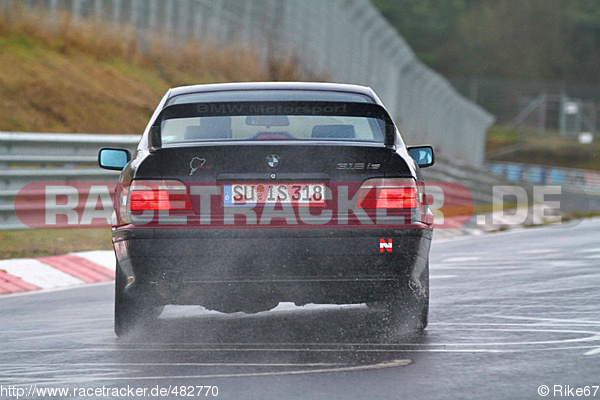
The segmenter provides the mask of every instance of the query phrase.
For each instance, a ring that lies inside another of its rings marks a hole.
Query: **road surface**
[[[548,398],[576,397],[574,389],[588,387],[587,398],[600,398],[600,389],[593,395],[600,382],[600,219],[559,227],[545,227],[435,242],[432,250],[430,326],[423,336],[381,328],[380,315],[362,306],[315,306],[297,307],[286,303],[271,311],[252,315],[210,313],[198,307],[171,307],[163,313],[154,331],[121,341],[114,336],[112,325],[113,284],[102,284],[67,290],[0,297],[0,389],[19,388],[32,395],[41,389],[58,388],[71,390],[61,398],[126,398],[109,394],[109,390],[146,390],[146,398],[154,398],[213,397],[215,388],[222,399],[541,399],[547,385]],[[82,390],[105,390],[100,397],[82,396]],[[184,386],[188,397],[173,391]],[[17,398],[5,390],[0,398]],[[160,396],[159,390],[170,390],[170,396]]]

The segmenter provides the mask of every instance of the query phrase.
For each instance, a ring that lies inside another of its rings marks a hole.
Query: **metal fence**
[[[14,2],[40,8],[55,17],[62,11],[72,12],[74,23],[82,19],[93,19],[120,26],[136,27],[139,40],[159,33],[181,45],[192,41],[214,43],[218,45],[243,44],[257,49],[264,60],[274,57],[294,57],[305,70],[325,75],[332,81],[371,86],[379,95],[402,130],[408,143],[432,143],[440,154],[480,165],[484,159],[485,132],[494,121],[493,117],[477,105],[463,97],[441,76],[420,63],[404,40],[386,21],[368,0],[0,0],[0,5],[9,6]]]
[[[511,126],[524,125],[537,130],[541,133],[550,130],[560,131],[564,135],[572,132],[577,133],[582,130],[597,134],[600,126],[600,84],[583,84],[569,83],[562,81],[538,81],[516,80],[501,78],[486,78],[476,77],[466,78],[454,77],[449,80],[459,92],[493,113],[499,123]],[[577,108],[572,114],[569,109],[573,105]]]

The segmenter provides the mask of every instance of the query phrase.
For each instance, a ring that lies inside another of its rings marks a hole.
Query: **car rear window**
[[[250,125],[247,116],[235,116],[231,117],[212,117],[169,119],[161,125],[163,143],[187,141],[240,140],[341,140],[383,141],[383,132],[376,119],[363,117],[299,116],[288,116],[285,125],[270,125],[271,121],[257,119]]]
[[[374,104],[359,103],[296,101],[292,102],[278,101],[263,102],[189,103],[167,107],[160,123],[161,140],[163,144],[199,141],[302,140],[311,141],[367,141],[380,143],[384,141],[386,120],[383,108]]]

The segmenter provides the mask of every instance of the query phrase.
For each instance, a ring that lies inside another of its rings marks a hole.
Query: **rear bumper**
[[[409,286],[418,288],[426,284],[428,271],[428,258],[432,233],[432,229],[349,229],[343,230],[313,229],[262,229],[230,230],[172,229],[142,229],[131,226],[113,230],[113,239],[119,265],[124,274],[133,281],[126,289],[127,296],[150,295],[164,304],[199,304],[257,297],[300,303],[358,303],[381,300]],[[392,240],[392,252],[380,252],[380,239]]]

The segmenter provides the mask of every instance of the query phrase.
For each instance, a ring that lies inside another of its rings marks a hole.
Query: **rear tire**
[[[412,291],[414,301],[416,306],[414,310],[415,314],[416,328],[421,333],[426,329],[428,325],[429,305],[429,269],[427,266],[427,271],[422,283],[422,287],[420,291]]]
[[[138,299],[133,299],[125,294],[125,288],[127,284],[127,279],[117,263],[115,282],[115,297],[114,320],[114,329],[115,333],[118,337],[122,337],[126,335],[135,332],[138,328],[148,327],[150,322],[156,319],[162,312],[165,306],[160,306],[154,305],[148,298]]]
[[[423,299],[418,301],[409,293],[397,296],[378,305],[376,309],[383,310],[387,324],[391,328],[396,328],[400,326],[405,326],[411,330],[419,332],[423,332],[426,328],[428,324],[428,302]]]
[[[422,333],[428,325],[429,303],[429,274],[428,267],[420,288],[415,285],[410,285],[402,291],[385,301],[379,302],[371,305],[372,308],[383,312],[389,327],[395,328],[401,325],[405,325],[415,331]]]

